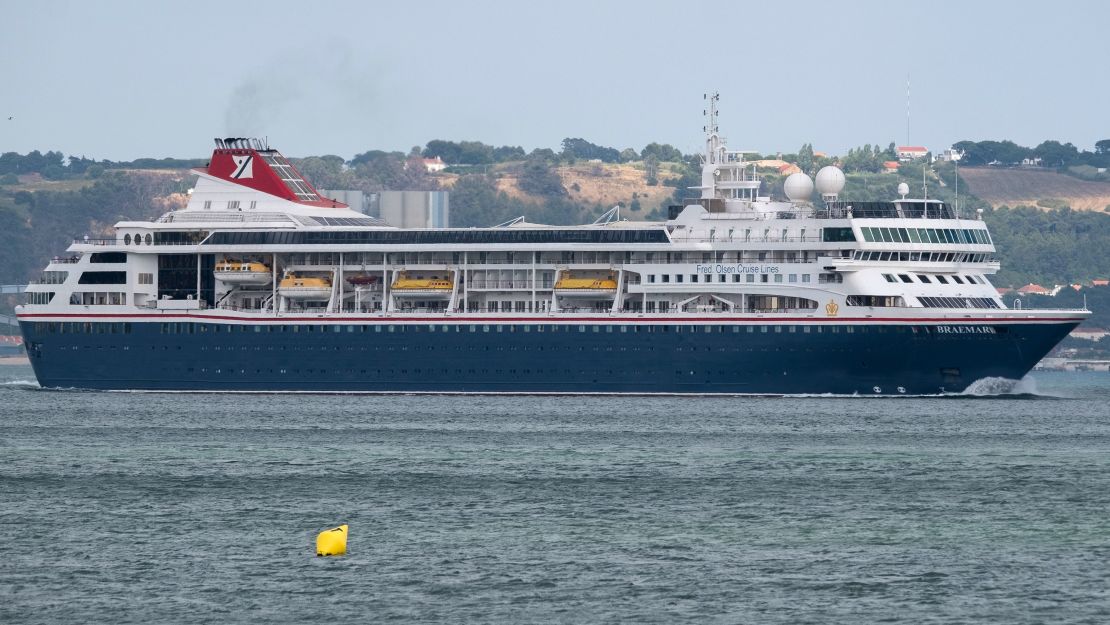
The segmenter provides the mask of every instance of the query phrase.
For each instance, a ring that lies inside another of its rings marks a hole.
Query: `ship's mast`
[[[715,92],[711,95],[703,94],[703,97],[708,99],[708,108],[702,112],[707,116],[707,125],[702,128],[706,133],[706,156],[707,162],[712,163],[716,162],[718,148],[720,147],[719,130],[717,119],[718,115],[717,108],[717,102],[720,96],[718,92]]]
[[[702,127],[706,135],[706,146],[705,159],[702,166],[702,177],[701,198],[706,199],[715,198],[716,194],[714,173],[721,162],[721,142],[718,132],[717,113],[717,102],[720,98],[718,91],[711,94],[703,94],[703,99],[708,100],[707,108],[702,111],[707,118],[706,125]]]

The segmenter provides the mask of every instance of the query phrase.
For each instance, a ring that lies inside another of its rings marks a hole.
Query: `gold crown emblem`
[[[840,307],[831,299],[825,307],[828,316],[836,316]]]

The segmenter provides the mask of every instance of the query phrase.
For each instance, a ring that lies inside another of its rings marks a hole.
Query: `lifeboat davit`
[[[289,299],[300,300],[326,300],[331,297],[332,289],[331,281],[326,278],[314,277],[301,277],[291,274],[282,279],[277,290],[280,295]]]
[[[269,284],[272,279],[271,269],[265,264],[258,262],[244,262],[225,260],[217,264],[214,269],[215,278],[223,283],[238,285],[262,285]]]
[[[392,284],[391,289],[394,296],[401,297],[419,297],[427,299],[449,299],[453,290],[453,280],[437,277],[424,278],[410,277],[402,272]]]
[[[557,295],[565,297],[584,297],[595,298],[600,297],[611,298],[615,296],[617,289],[617,282],[612,275],[604,278],[592,277],[583,277],[567,274],[559,279],[556,283],[554,289]]]
[[[345,277],[346,281],[353,286],[365,286],[378,283],[379,276],[366,274],[352,274]]]

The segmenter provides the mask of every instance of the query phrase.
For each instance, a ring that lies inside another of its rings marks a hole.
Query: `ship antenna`
[[[959,201],[958,190],[958,158],[953,160],[954,167],[955,183],[954,181],[955,197],[955,214],[957,219],[961,218],[960,217],[958,199]]]

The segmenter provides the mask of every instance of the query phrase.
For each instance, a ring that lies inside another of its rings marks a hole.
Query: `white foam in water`
[[[998,377],[988,377],[977,380],[967,387],[961,394],[975,396],[1016,395],[1039,395],[1034,377],[1026,376],[1020,380],[1016,380]]]
[[[38,388],[41,386],[34,380],[13,380],[9,381],[0,382],[0,386],[23,387],[34,388]]]

